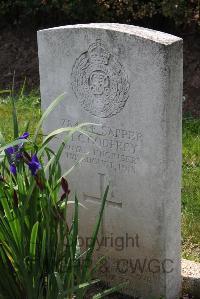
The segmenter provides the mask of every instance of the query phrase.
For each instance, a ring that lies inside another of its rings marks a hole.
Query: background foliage
[[[48,19],[53,19],[59,22],[65,20],[68,22],[76,22],[101,21],[130,23],[134,20],[135,21],[146,18],[159,17],[167,18],[176,25],[185,25],[193,23],[197,26],[199,26],[200,2],[199,0],[0,0],[0,16],[15,23],[21,22],[22,20],[30,18],[36,20],[40,23],[48,22]]]

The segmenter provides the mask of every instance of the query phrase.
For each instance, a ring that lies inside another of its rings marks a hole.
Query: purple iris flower
[[[24,132],[23,135],[22,135],[17,139],[27,139],[29,137],[29,133],[28,132]]]
[[[8,156],[8,158],[10,165],[14,163],[22,158],[21,149],[21,147],[17,146],[13,147],[10,147],[6,149],[5,150],[5,151]]]
[[[13,147],[8,147],[10,148],[5,149],[5,151],[8,156],[8,158],[10,166],[10,172],[15,175],[16,175],[16,167],[15,163],[19,161],[22,157],[22,153],[23,143],[20,144]],[[29,133],[28,132],[24,132],[24,134],[17,138],[22,140],[25,139],[27,139],[29,137]]]
[[[22,135],[19,137],[17,138],[22,140],[24,139],[27,139],[29,137],[29,133],[28,132],[24,132],[23,135]],[[23,143],[22,143],[18,145],[18,150],[21,150],[23,147]]]
[[[20,152],[19,151],[17,146],[15,147],[10,147],[6,149],[5,150],[6,153],[8,157],[9,163],[10,165],[14,163],[14,161],[15,163],[17,159],[19,159]]]
[[[41,165],[36,155],[37,154],[34,154],[31,159],[31,160],[28,164],[30,170],[33,176],[35,176],[37,173],[40,168],[41,170]]]
[[[16,175],[17,172],[16,167],[14,163],[10,164],[10,172],[14,175]]]
[[[7,154],[7,155],[11,156],[15,154],[15,156],[17,159],[21,158],[21,155],[19,151],[20,151],[23,146],[23,143],[14,147],[10,147],[5,150],[5,151]],[[29,137],[29,133],[28,132],[24,132],[22,136],[21,134],[20,138],[19,136],[18,139],[27,139]]]
[[[22,158],[22,153],[21,152],[17,152],[16,155],[16,159],[18,160]]]
[[[6,154],[10,155],[9,156],[13,155],[16,151],[17,150],[13,147],[8,147],[10,148],[5,149]]]

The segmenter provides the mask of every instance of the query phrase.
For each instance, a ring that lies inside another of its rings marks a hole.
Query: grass
[[[182,187],[182,250],[183,250],[182,254],[184,258],[195,260],[200,262],[200,120],[189,118],[183,120],[183,164]],[[34,131],[35,126],[40,117],[40,98],[38,92],[33,92],[26,96],[19,96],[16,102],[18,115],[20,124],[20,133],[23,132],[28,119],[30,122],[30,133]],[[9,97],[0,97],[0,130],[7,140],[8,142],[12,137],[12,106]]]
[[[18,118],[20,126],[20,133],[24,132],[24,130],[27,126],[27,122],[30,122],[30,133],[33,133],[36,125],[38,121],[40,118],[40,99],[39,92],[35,91],[33,91],[27,96],[16,96],[16,103]],[[0,130],[4,137],[5,137],[6,141],[8,141],[12,140],[13,136],[12,112],[12,106],[11,101],[9,96],[7,97],[2,97],[4,96],[0,97]]]
[[[200,120],[190,119],[183,120],[183,164],[182,187],[182,227],[183,257],[190,259],[195,260],[200,262]]]

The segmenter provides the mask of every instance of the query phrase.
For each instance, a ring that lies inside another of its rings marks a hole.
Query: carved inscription
[[[111,127],[106,125],[98,126],[94,125],[90,125],[87,129],[91,138],[81,133],[75,133],[72,137],[72,139],[70,143],[66,145],[66,158],[77,162],[83,157],[85,153],[90,153],[84,158],[83,162],[89,164],[104,166],[113,170],[116,172],[121,172],[130,173],[135,172],[135,167],[137,162],[138,162],[142,144],[142,133],[139,131],[134,131]],[[74,126],[78,125],[78,122],[74,122],[68,119],[62,119],[62,126]]]
[[[90,45],[88,51],[81,54],[74,64],[71,76],[71,82],[74,93],[84,109],[91,113],[91,114],[101,118],[107,118],[119,113],[124,106],[128,98],[129,84],[128,79],[123,67],[120,63],[105,47],[99,39],[96,42]]]

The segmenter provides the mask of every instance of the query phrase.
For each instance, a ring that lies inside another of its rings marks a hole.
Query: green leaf
[[[20,92],[20,97],[22,100],[24,96],[24,92],[26,83],[26,76],[25,78]],[[25,130],[25,132],[26,132],[26,131]]]
[[[41,255],[40,264],[43,264],[45,255],[46,244],[46,240],[47,234],[46,233],[46,229],[44,229],[43,234],[42,242]]]
[[[73,220],[72,238],[72,252],[74,253],[74,257],[72,258],[75,258],[77,245],[78,235],[78,228],[79,222],[78,205],[78,200],[76,194],[75,195],[75,206]]]
[[[27,132],[29,131],[30,121],[29,119],[25,124],[24,129],[24,130],[22,131]]]
[[[33,138],[33,142],[37,142],[36,141],[39,131],[40,130],[42,125],[44,121],[47,117],[53,110],[64,98],[64,95],[67,93],[64,93],[62,94],[55,99],[45,111],[42,116],[36,128],[35,133]]]
[[[38,230],[39,222],[37,221],[34,225],[32,229],[30,241],[30,247],[29,251],[30,255],[33,259],[35,258],[36,250],[36,245]]]
[[[91,125],[96,125],[93,123],[84,123],[74,127],[70,127],[60,128],[53,131],[44,139],[43,144],[47,143],[48,142],[54,137],[62,133],[69,132],[75,133],[76,132],[81,130],[81,128]],[[82,130],[81,133],[85,134],[84,130],[83,132]]]
[[[0,90],[0,94],[9,93],[11,93],[11,90]]]
[[[12,109],[13,123],[13,127],[14,139],[15,139],[19,136],[18,127],[18,122],[16,109],[15,102],[13,95],[12,93],[11,99],[12,105]]]
[[[1,132],[0,133],[0,143],[1,147],[3,145],[5,145],[5,140]]]
[[[14,219],[15,215],[12,215],[11,210],[9,206],[9,205],[8,201],[6,197],[2,198],[1,197],[1,201],[4,211],[5,215],[7,219],[10,229],[11,230],[13,239],[14,239],[17,246],[20,246],[19,239],[17,237],[17,233],[15,225],[15,223]],[[3,219],[2,220],[3,222]]]
[[[106,297],[104,296],[108,296],[108,295],[121,290],[124,287],[128,285],[128,282],[124,282],[126,283],[123,283],[117,286],[104,291],[97,294],[92,297],[92,299],[98,299]]]
[[[56,155],[52,171],[55,170],[55,165],[57,165],[66,143],[70,140],[73,134],[77,132],[80,132],[85,135],[89,138],[95,143],[95,142],[91,137],[91,136],[86,133],[87,132],[83,130],[84,127],[90,125],[96,125],[93,123],[84,123],[74,127],[69,127],[57,129],[49,134],[44,140],[43,143],[38,152],[38,156],[40,156],[42,155],[44,150],[46,149],[47,143],[49,143],[52,139],[53,138],[60,134],[65,133],[67,132],[68,134],[66,138],[65,138],[60,146]]]
[[[100,279],[98,279],[88,282],[83,283],[78,285],[79,286],[75,286],[73,289],[69,289],[71,290],[64,292],[64,294],[65,296],[69,294],[67,293],[70,291],[73,291],[74,292],[78,290],[87,288],[91,286],[100,282]]]
[[[2,151],[0,154],[0,163],[2,163],[5,157],[5,151]]]
[[[83,265],[82,280],[83,281],[85,280],[87,272],[91,262],[92,256],[97,238],[97,237],[102,219],[105,206],[105,205],[109,190],[109,186],[107,186],[102,198],[101,202],[101,206],[100,209],[99,214],[95,228],[92,236],[91,241],[89,245],[89,249],[87,252],[85,260]]]
[[[63,295],[63,286],[62,281],[58,272],[54,272],[54,273],[57,283],[59,294],[58,295],[62,297]]]
[[[87,154],[88,154],[87,152],[84,156],[84,157],[83,157],[78,161],[68,170],[58,179],[54,188],[56,188],[61,181],[63,176],[64,178],[68,176],[74,168],[82,162]]]
[[[68,127],[64,128],[60,128],[53,131],[48,135],[47,136],[44,140],[43,143],[43,145],[47,143],[53,138],[62,133],[71,132],[75,131],[73,130],[75,129],[71,127]]]

